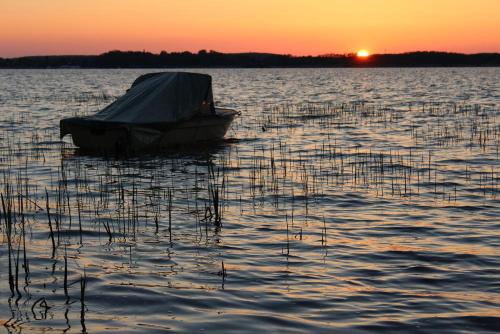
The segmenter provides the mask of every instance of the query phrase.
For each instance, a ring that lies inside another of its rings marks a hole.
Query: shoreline
[[[398,54],[374,54],[367,57],[359,57],[354,54],[314,56],[295,56],[279,54],[249,53],[221,53],[213,51],[207,52],[203,50],[197,53],[178,52],[154,54],[149,52],[131,51],[112,51],[99,55],[68,55],[30,56],[14,58],[0,58],[0,68],[22,69],[37,68],[106,68],[110,69],[115,68],[391,68],[478,67],[500,67],[500,53],[488,53],[466,54],[428,51],[422,51]]]

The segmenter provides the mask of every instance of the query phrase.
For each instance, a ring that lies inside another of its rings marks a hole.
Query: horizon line
[[[129,52],[134,53],[147,53],[155,55],[159,55],[164,52],[168,54],[179,53],[184,53],[199,54],[203,52],[210,53],[214,53],[231,55],[244,54],[263,54],[285,56],[297,58],[306,57],[355,57],[357,52],[358,51],[353,51],[341,53],[334,53],[336,52],[319,54],[308,54],[300,55],[288,53],[279,53],[256,51],[225,52],[209,49],[201,49],[197,51],[184,50],[174,51],[169,51],[163,50],[158,52],[143,50],[124,50],[114,49],[99,53],[89,53],[49,54],[32,54],[10,57],[6,57],[0,56],[1,59],[11,59],[35,57],[87,56],[99,56],[114,52],[120,52],[125,53]],[[370,53],[369,57],[388,55],[401,55],[417,53],[441,53],[472,56],[472,55],[491,54],[500,54],[500,52],[490,51],[484,51],[471,53],[437,50],[413,50],[415,51],[394,52],[374,53]]]

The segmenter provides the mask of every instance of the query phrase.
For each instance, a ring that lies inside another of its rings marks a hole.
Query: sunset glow
[[[96,54],[115,49],[126,50],[145,50],[153,52],[210,49],[225,52],[267,52],[300,55],[316,55],[336,53],[346,53],[363,47],[374,53],[395,53],[422,50],[432,50],[470,53],[485,52],[500,52],[498,37],[500,30],[500,2],[495,0],[479,0],[472,2],[464,0],[417,1],[383,0],[336,1],[324,0],[266,0],[244,1],[214,0],[209,3],[200,0],[178,1],[150,0],[146,1],[130,0],[26,0],[20,1],[4,0],[0,6],[0,57],[11,57],[25,55],[64,54]]]
[[[364,58],[368,57],[371,54],[366,50],[359,50],[357,53],[357,57]]]

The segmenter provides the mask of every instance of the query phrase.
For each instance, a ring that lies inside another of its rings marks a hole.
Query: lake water
[[[59,141],[59,119],[95,112],[124,92],[136,77],[151,70],[0,70],[0,192],[3,197],[0,226],[0,322],[9,333],[138,332],[233,333],[275,332],[286,333],[440,332],[500,332],[500,68],[447,69],[218,69],[196,70],[213,75],[214,95],[219,104],[243,111],[221,144],[126,158],[80,155],[69,138]]]

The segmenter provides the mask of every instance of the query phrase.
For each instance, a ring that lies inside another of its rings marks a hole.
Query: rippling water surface
[[[92,113],[122,94],[136,77],[147,70],[0,70],[0,191],[2,198],[0,229],[0,323],[11,333],[130,332],[265,332],[312,333],[390,331],[395,332],[498,332],[500,328],[500,207],[499,203],[500,93],[500,68],[478,69],[230,69],[201,71],[213,75],[215,97],[219,104],[242,110],[242,116],[235,121],[224,142],[214,145],[128,158],[81,155],[67,138],[60,142],[58,122],[62,117]]]

